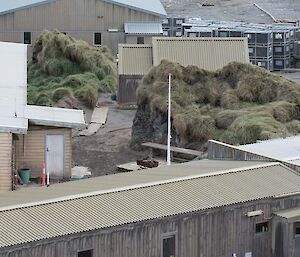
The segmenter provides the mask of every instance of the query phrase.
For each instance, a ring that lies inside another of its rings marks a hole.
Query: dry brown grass
[[[167,100],[168,88],[168,74],[172,73],[172,102],[173,126],[178,135],[189,142],[204,141],[210,138],[221,139],[229,143],[250,143],[260,139],[265,139],[282,136],[284,134],[294,134],[300,132],[299,125],[300,85],[284,78],[273,74],[261,68],[249,64],[233,63],[229,64],[222,69],[215,72],[206,71],[194,66],[185,67],[163,60],[160,65],[152,69],[143,79],[142,83],[137,92],[138,104],[149,104],[152,112],[160,112],[166,115],[168,104]]]

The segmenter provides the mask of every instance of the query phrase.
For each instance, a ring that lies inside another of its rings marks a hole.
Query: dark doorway
[[[175,257],[176,247],[175,235],[170,235],[172,236],[164,237],[163,239],[163,243],[162,241],[163,247],[163,256],[161,257]]]

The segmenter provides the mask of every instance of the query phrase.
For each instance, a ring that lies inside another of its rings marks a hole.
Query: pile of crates
[[[294,63],[294,49],[296,37],[296,31],[300,29],[290,24],[257,24],[237,22],[227,22],[205,21],[198,19],[192,19],[188,20],[183,18],[166,18],[163,24],[164,31],[166,36],[175,36],[196,37],[247,37],[248,39],[250,61],[254,64],[267,69],[271,71],[276,70],[282,70],[288,68],[293,67]]]
[[[182,35],[182,24],[184,24],[185,20],[185,18],[166,18],[162,20],[163,34],[164,36],[175,37],[181,37]]]

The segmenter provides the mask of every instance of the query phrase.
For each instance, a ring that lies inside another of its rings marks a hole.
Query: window
[[[79,251],[77,255],[77,257],[93,257],[93,250],[86,250],[82,251]]]
[[[264,222],[262,223],[257,223],[256,226],[256,233],[261,233],[268,232],[269,230],[269,224],[268,222]]]
[[[97,32],[98,33],[94,33],[94,45],[98,46],[102,44],[102,42],[101,33]]]
[[[137,44],[144,44],[144,37],[137,37]]]
[[[300,222],[297,222],[295,223],[294,224],[295,237],[300,237]]]
[[[274,47],[274,52],[278,53],[282,53],[283,52],[282,47]]]
[[[175,234],[171,234],[173,235],[166,235],[162,237],[162,257],[175,257],[176,247],[176,241]]]
[[[182,19],[177,19],[176,21],[176,25],[182,25],[183,21]]]
[[[31,32],[24,32],[24,44],[29,44],[29,46],[32,42],[31,41]]]

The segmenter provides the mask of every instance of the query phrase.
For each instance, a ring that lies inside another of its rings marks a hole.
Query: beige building
[[[119,61],[118,68],[119,78],[118,101],[119,105],[127,105],[136,104],[136,90],[143,76],[148,73],[153,66],[159,65],[162,60],[167,60],[172,62],[179,63],[184,66],[191,65],[195,65],[203,69],[214,71],[220,69],[227,64],[234,61],[245,63],[249,63],[248,45],[247,38],[203,38],[153,37],[151,45],[119,44]]]
[[[9,191],[14,189],[15,181],[15,177],[21,169],[29,169],[32,177],[40,177],[42,173],[42,164],[46,163],[46,171],[49,172],[51,178],[55,178],[62,179],[71,177],[72,149],[72,135],[71,137],[72,128],[76,128],[85,124],[82,111],[75,110],[27,105],[27,47],[23,44],[8,43],[0,42],[0,117],[0,191]]]
[[[86,40],[89,44],[97,46],[106,45],[112,49],[116,55],[118,43],[125,43],[125,30],[124,23],[160,22],[162,17],[166,17],[166,13],[159,0],[144,1],[142,0],[48,0],[10,0],[8,1],[1,1],[0,6],[0,41],[23,43],[28,44],[29,48],[29,53],[31,53],[31,46],[40,33],[45,29],[52,30],[56,29],[78,39]],[[149,34],[145,30],[146,42]],[[138,39],[142,42],[143,32]]]

